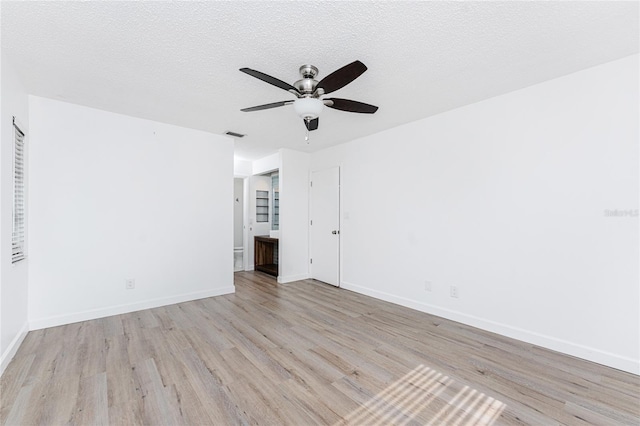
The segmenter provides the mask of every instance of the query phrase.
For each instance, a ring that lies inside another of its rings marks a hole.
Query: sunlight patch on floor
[[[505,408],[505,404],[478,391],[467,386],[463,387],[456,392],[454,386],[455,382],[447,376],[421,364],[378,394],[341,420],[338,424],[357,425],[403,425],[415,420],[429,425],[440,425],[444,424],[456,426],[469,425],[492,425]]]

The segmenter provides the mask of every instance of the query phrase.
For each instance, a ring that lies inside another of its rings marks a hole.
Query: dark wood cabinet
[[[267,236],[254,236],[254,269],[278,277],[278,239]]]

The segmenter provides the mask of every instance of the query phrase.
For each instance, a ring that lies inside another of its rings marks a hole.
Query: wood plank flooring
[[[0,422],[5,425],[216,425],[241,424],[288,425],[358,425],[417,424],[452,425],[531,424],[535,425],[640,424],[640,377],[442,319],[310,280],[282,285],[263,273],[240,272],[234,276],[237,293],[101,319],[30,332],[1,379]]]

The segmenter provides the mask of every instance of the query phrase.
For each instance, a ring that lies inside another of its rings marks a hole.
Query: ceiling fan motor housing
[[[296,81],[293,85],[298,91],[304,95],[312,95],[314,92],[318,82],[315,78],[318,74],[318,68],[312,65],[302,65],[299,70],[300,73],[303,78],[300,80]]]

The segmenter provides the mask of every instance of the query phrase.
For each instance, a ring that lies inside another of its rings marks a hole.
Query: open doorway
[[[243,271],[244,269],[244,262],[245,252],[243,243],[244,239],[243,235],[244,229],[244,208],[245,204],[244,199],[244,178],[234,178],[234,249],[234,272]]]
[[[246,228],[245,237],[245,262],[244,271],[256,270],[270,274],[277,278],[279,274],[278,248],[279,238],[279,188],[278,169],[264,173],[248,177],[246,181],[248,190],[245,194],[245,224]]]

